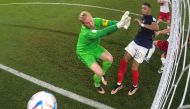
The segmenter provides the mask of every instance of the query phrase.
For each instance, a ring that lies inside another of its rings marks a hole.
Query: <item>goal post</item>
[[[182,91],[184,92],[181,98],[181,102],[178,103],[180,104],[176,104],[174,105],[179,105],[178,108],[181,109],[190,108],[190,101],[189,104],[184,104],[185,99],[187,95],[187,90],[190,90],[189,84],[190,74],[190,60],[187,60],[187,54],[188,46],[187,44],[189,35],[190,27],[190,5],[189,0],[172,0],[171,27],[169,39],[169,43],[167,55],[166,60],[166,64],[165,64],[163,73],[161,77],[159,85],[151,107],[151,109],[165,109],[165,108],[169,109],[172,104],[173,99],[176,94],[176,90],[182,78],[187,80],[186,81],[185,86],[183,90]],[[186,73],[188,73],[186,79],[182,76]],[[183,66],[181,67],[178,66]]]

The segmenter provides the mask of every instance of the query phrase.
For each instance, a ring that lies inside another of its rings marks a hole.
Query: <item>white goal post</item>
[[[179,109],[189,109],[190,107],[190,101],[189,104],[184,104],[187,95],[187,91],[190,90],[189,84],[190,78],[190,60],[187,60],[187,51],[189,46],[187,44],[189,35],[190,27],[190,1],[188,0],[172,0],[172,9],[171,18],[172,16],[171,25],[171,29],[169,39],[169,44],[168,51],[166,59],[166,62],[163,73],[161,77],[159,85],[155,96],[152,104],[151,109],[168,109],[172,106],[172,102],[176,94],[176,90],[178,86],[182,79],[186,81],[185,86],[181,91],[183,91],[183,96],[180,97],[182,98],[177,98],[182,100],[178,104],[174,104],[177,105]],[[186,73],[188,73],[186,77],[182,76]],[[181,67],[179,67],[179,63]]]

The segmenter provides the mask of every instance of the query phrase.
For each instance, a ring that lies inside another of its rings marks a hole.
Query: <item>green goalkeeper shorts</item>
[[[100,59],[101,55],[107,50],[105,48],[99,45],[97,47],[90,50],[88,50],[81,52],[77,52],[78,57],[89,69],[91,65],[95,62],[96,62],[96,59]]]

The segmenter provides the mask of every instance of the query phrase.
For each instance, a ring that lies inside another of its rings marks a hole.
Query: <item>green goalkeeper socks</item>
[[[105,75],[107,70],[108,70],[112,63],[111,63],[108,61],[103,61],[102,65],[103,75]],[[95,87],[100,87],[101,79],[98,75],[94,74],[93,78]]]
[[[107,70],[110,68],[112,63],[111,63],[108,61],[103,61],[102,65],[103,75],[105,75]]]
[[[101,79],[98,75],[94,74],[93,79],[94,79],[94,83],[95,87],[100,87],[100,85]]]

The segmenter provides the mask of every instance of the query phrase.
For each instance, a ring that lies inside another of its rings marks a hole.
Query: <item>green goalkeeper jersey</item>
[[[95,28],[96,29],[90,29],[83,25],[82,26],[79,36],[77,46],[77,53],[80,54],[86,51],[90,51],[97,47],[100,43],[100,39],[103,37],[108,35],[114,32],[119,29],[118,28],[116,24],[117,22],[118,21],[113,21],[100,18],[94,18]],[[106,28],[103,28],[104,27]]]

